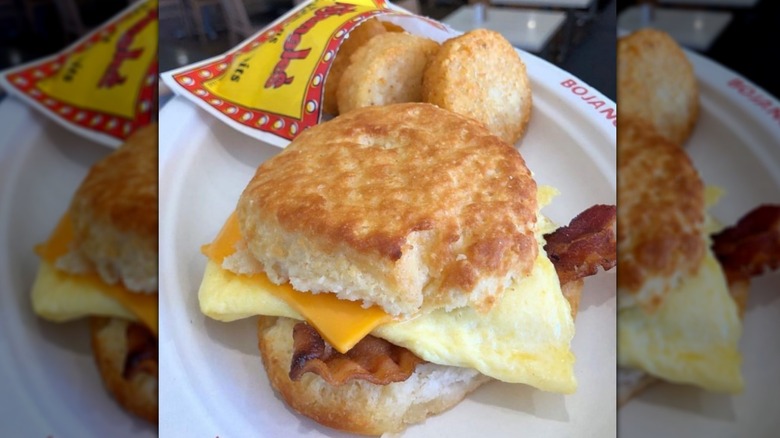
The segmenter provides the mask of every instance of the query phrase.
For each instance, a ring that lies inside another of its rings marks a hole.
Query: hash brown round
[[[427,66],[423,80],[423,101],[473,118],[484,124],[494,133],[510,144],[514,144],[523,136],[530,118],[532,109],[532,93],[525,65],[509,42],[497,32],[484,29],[478,29],[446,41]]]
[[[438,43],[426,38],[406,33],[394,32],[387,32],[376,36],[361,46],[351,57],[350,63],[342,75],[337,91],[338,108],[340,115],[361,107],[407,102],[422,102],[422,82],[423,72],[428,61],[439,48]]]
[[[662,135],[677,145],[682,145],[689,137],[697,121],[699,110],[698,85],[692,65],[678,44],[666,33],[652,29],[642,29],[618,40],[618,104],[622,117],[638,118],[647,121]]]
[[[334,115],[338,115],[337,91],[339,83],[344,72],[349,65],[351,56],[362,46],[368,41],[375,36],[387,32],[386,28],[384,24],[375,19],[370,19],[353,29],[349,34],[347,38],[342,44],[332,64],[325,82],[323,101],[323,110],[327,113]]]

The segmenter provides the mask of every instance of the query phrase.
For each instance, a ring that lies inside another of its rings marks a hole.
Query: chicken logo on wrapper
[[[303,130],[320,122],[322,114],[322,98],[325,91],[325,81],[340,45],[346,41],[351,30],[365,21],[380,14],[400,14],[395,10],[389,10],[384,0],[352,0],[337,2],[330,0],[317,0],[302,5],[281,18],[268,28],[252,37],[233,50],[222,56],[164,74],[163,79],[176,91],[182,93],[196,103],[244,132],[257,131],[268,134],[263,139],[277,145],[285,145]]]
[[[41,60],[8,70],[0,74],[0,85],[53,120],[87,138],[114,147],[119,146],[137,130],[151,122],[155,118],[156,106],[158,25],[156,0],[137,2],[83,38],[61,52]]]
[[[525,65],[509,42],[498,33],[483,29],[474,30],[463,35],[435,21],[415,15],[381,1],[349,1],[316,0],[303,4],[226,54],[163,74],[162,79],[175,91],[243,133],[283,148],[303,131],[330,117],[368,106],[410,102],[426,102],[476,119],[508,143],[515,143],[523,137],[531,115],[532,97]]]

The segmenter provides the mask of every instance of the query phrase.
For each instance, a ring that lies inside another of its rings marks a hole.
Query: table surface
[[[761,1],[749,0],[756,4],[751,8],[735,8],[730,10],[734,15],[726,28],[716,39],[708,50],[700,51],[703,55],[737,72],[776,97],[780,97],[780,81],[778,81],[778,70],[766,61],[780,58],[780,49],[774,36],[780,28],[780,3],[776,0],[765,0]],[[617,5],[618,17],[623,10],[633,7],[632,2],[620,0]],[[687,0],[667,0],[671,1],[689,1]],[[710,0],[714,2],[719,0]]]
[[[474,6],[470,5],[459,8],[441,21],[457,30],[466,31],[478,28],[487,28],[500,33],[515,46],[524,50],[534,53],[539,53],[544,49],[550,39],[563,25],[567,16],[564,12],[496,8],[488,7],[485,21],[480,21]]]
[[[596,0],[494,0],[490,3],[497,5],[513,5],[522,6],[545,7],[570,8],[575,9],[588,9]]]
[[[755,6],[759,0],[660,0],[660,3],[664,4],[675,5],[697,6],[708,7],[724,7],[747,8]]]
[[[660,8],[656,7],[654,20],[650,24],[644,20],[642,8],[637,5],[626,9],[619,14],[618,21],[618,28],[623,30],[632,31],[644,27],[650,26],[666,32],[682,45],[695,50],[702,51],[708,50],[716,39],[723,31],[732,19],[732,13],[723,11],[701,11]]]

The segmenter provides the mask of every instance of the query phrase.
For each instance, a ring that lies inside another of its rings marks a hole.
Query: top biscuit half
[[[700,266],[706,250],[707,241],[705,227],[705,195],[703,182],[684,150],[661,135],[649,123],[622,116],[618,128],[618,236],[618,287],[620,296],[619,307],[624,308],[639,304],[645,311],[652,312],[660,306],[665,295],[677,285],[681,279],[692,274]]]
[[[131,291],[147,293],[157,292],[158,286],[157,256],[158,252],[158,172],[157,124],[153,124],[142,129],[133,135],[117,150],[94,165],[75,193],[69,209],[69,214],[74,226],[74,245],[71,252],[57,261],[57,266],[67,272],[96,271],[107,284],[121,284]]]
[[[390,314],[408,316],[425,310],[471,306],[480,311],[488,311],[511,282],[529,274],[538,250],[535,235],[537,213],[536,185],[520,154],[477,122],[429,104],[409,103],[359,109],[306,130],[278,155],[261,165],[241,196],[237,210],[240,229],[249,250],[272,281],[279,284],[289,281],[299,291],[334,292],[340,299],[361,300],[365,306],[377,304]]]

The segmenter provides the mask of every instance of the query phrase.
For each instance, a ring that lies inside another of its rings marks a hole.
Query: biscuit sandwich
[[[570,226],[558,229],[538,211],[552,198],[554,189],[538,187],[519,152],[476,121],[427,103],[406,103],[357,109],[304,131],[284,151],[260,165],[218,236],[202,249],[208,260],[199,292],[200,310],[207,316],[225,322],[258,315],[259,350],[271,385],[292,409],[328,427],[368,435],[396,432],[456,405],[469,392],[491,379],[533,386],[546,392],[573,393],[577,387],[570,348],[582,278],[615,265],[614,206],[595,206],[575,218]]]
[[[63,322],[86,317],[90,318],[92,350],[100,373],[108,390],[123,408],[153,423],[157,423],[157,283],[158,208],[157,195],[157,124],[141,129],[130,137],[125,144],[92,166],[74,195],[68,209],[47,241],[36,247],[40,262],[31,295],[33,311],[42,318],[56,322]]]
[[[618,406],[623,405],[650,385],[660,381],[691,385],[710,391],[735,394],[741,392],[744,386],[739,345],[751,277],[780,267],[780,206],[763,205],[726,230],[707,212],[720,198],[720,189],[706,186],[683,146],[695,124],[698,113],[698,91],[692,67],[682,51],[667,34],[652,30],[642,30],[621,39],[619,43],[618,82],[619,105],[628,104],[618,124],[618,256]]]

